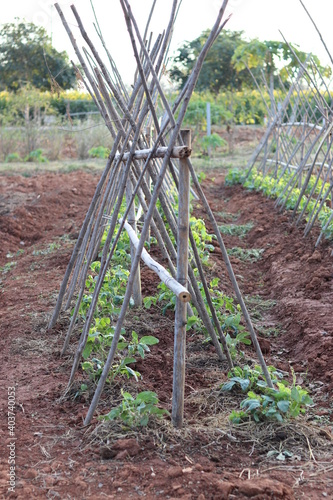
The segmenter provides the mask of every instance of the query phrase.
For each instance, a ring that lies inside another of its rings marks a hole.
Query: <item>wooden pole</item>
[[[185,362],[186,340],[187,309],[184,303],[177,299],[176,305],[175,322],[174,355],[173,378],[172,415],[172,422],[175,427],[182,428],[183,424],[184,404],[185,378]],[[188,276],[189,231],[189,208],[190,178],[189,169],[186,160],[180,160],[179,179],[178,221],[177,248],[177,281],[185,287],[187,286]],[[190,130],[182,130],[183,143],[190,148],[191,139]]]

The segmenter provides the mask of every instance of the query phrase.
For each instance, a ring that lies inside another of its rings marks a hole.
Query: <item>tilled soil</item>
[[[173,431],[169,421],[156,422],[141,432],[126,432],[119,427],[101,427],[96,417],[87,429],[82,424],[92,396],[63,395],[69,376],[75,344],[74,338],[68,356],[59,357],[70,314],[64,313],[53,330],[48,333],[47,324],[76,238],[98,180],[98,175],[77,171],[66,174],[40,174],[27,177],[16,175],[2,176],[0,186],[0,281],[1,369],[1,461],[0,478],[1,498],[120,498],[168,498],[197,499],[252,498],[333,498],[332,423],[333,409],[331,399],[333,384],[332,246],[325,242],[315,251],[316,230],[305,239],[301,227],[295,228],[288,213],[279,213],[271,200],[237,186],[225,188],[223,175],[215,172],[204,181],[204,190],[220,224],[228,220],[238,224],[253,223],[253,227],[244,237],[224,236],[226,246],[261,250],[261,258],[253,263],[231,256],[232,265],[251,312],[267,362],[289,373],[292,366],[298,383],[306,386],[315,402],[311,415],[287,425],[233,427],[228,422],[228,413],[239,405],[238,396],[221,396],[218,388],[226,378],[227,366],[217,362],[213,348],[190,332],[188,337],[185,414],[185,426],[183,431]],[[172,387],[173,313],[163,315],[157,307],[147,311],[131,312],[126,322],[140,335],[153,334],[161,340],[135,368],[141,373],[140,390],[155,390],[163,407],[170,409]],[[232,290],[219,249],[216,245],[211,257],[211,273],[220,277],[223,289],[231,294]],[[122,383],[136,391],[136,383],[119,380],[114,387],[107,390],[99,407],[99,414],[107,413],[112,398],[118,398]],[[8,430],[8,389],[14,387],[16,396],[14,437]],[[143,294],[154,294],[158,282],[152,272],[143,266],[142,273]],[[10,443],[15,443],[15,492],[9,492]],[[283,451],[288,448],[292,455],[283,462],[267,456],[269,450]],[[255,360],[254,350],[245,347],[245,360]],[[198,203],[194,215],[207,219]],[[84,376],[79,372],[78,388]]]

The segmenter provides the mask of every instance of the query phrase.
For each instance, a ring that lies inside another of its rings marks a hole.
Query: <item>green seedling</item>
[[[100,420],[107,421],[120,420],[125,426],[130,428],[147,426],[149,422],[150,417],[154,415],[160,418],[164,415],[169,415],[168,411],[157,406],[159,401],[156,393],[151,391],[145,391],[141,392],[135,397],[129,393],[121,390],[123,400],[117,407],[113,409],[106,415],[99,417]]]

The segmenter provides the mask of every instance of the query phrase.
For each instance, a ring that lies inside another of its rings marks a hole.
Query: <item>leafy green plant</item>
[[[110,317],[96,317],[94,321],[94,325],[90,328],[86,344],[82,354],[83,359],[85,360],[82,364],[82,368],[94,383],[98,380],[102,372],[111,344],[113,340],[115,327],[111,323]],[[117,347],[116,356],[108,377],[109,381],[113,380],[117,375],[123,375],[127,377],[133,376],[136,380],[140,377],[140,373],[132,369],[129,365],[136,362],[135,356],[139,355],[143,360],[146,353],[150,352],[149,346],[156,345],[159,341],[155,336],[144,336],[139,338],[136,332],[132,331],[131,340],[126,339],[126,333],[123,328],[121,334]]]
[[[227,149],[228,145],[227,141],[217,134],[215,133],[214,133],[208,136],[207,135],[203,136],[200,140],[200,144],[203,149],[204,153],[209,155],[213,149],[215,152],[217,148],[221,148],[222,147]]]
[[[123,358],[119,358],[113,365],[109,372],[108,377],[108,381],[110,382],[115,379],[116,375],[122,375],[128,378],[133,376],[137,382],[141,375],[138,371],[132,369],[129,365],[136,362],[136,359],[131,357],[127,357]],[[90,380],[94,383],[98,382],[103,370],[104,366],[104,360],[94,357],[89,360],[82,363],[82,368],[87,374]]]
[[[233,298],[228,296],[218,289],[219,278],[213,278],[209,284],[209,290],[211,299],[222,331],[225,335],[226,341],[232,357],[234,358],[239,354],[243,355],[243,351],[239,351],[240,344],[250,345],[251,341],[249,338],[249,334],[241,323],[241,309],[239,304],[235,305]],[[161,283],[157,288],[163,292],[155,296],[151,296],[144,298],[144,305],[148,310],[152,305],[163,304],[162,313],[165,314],[168,309],[175,310],[176,302],[176,296],[167,288],[165,284]],[[204,326],[194,306],[193,309],[194,315],[188,318],[186,328],[188,332],[191,329],[204,334],[204,342],[210,342],[211,340],[208,332]],[[210,314],[210,311],[202,283],[198,279],[198,286],[203,298],[208,314]],[[195,274],[197,274],[197,270],[194,270]]]
[[[261,366],[255,365],[253,368],[247,365],[246,364],[243,368],[239,366],[234,367],[228,374],[229,381],[225,383],[221,386],[222,391],[230,391],[238,387],[244,392],[255,387],[261,387],[266,388],[267,384],[263,374]],[[277,383],[281,379],[283,378],[283,374],[272,366],[267,367],[271,377],[273,383]]]
[[[25,156],[24,161],[27,162],[32,162],[43,163],[48,162],[47,158],[43,156],[43,154],[42,149],[37,149],[33,151],[32,151],[27,155]]]
[[[97,158],[106,159],[110,153],[110,149],[103,146],[98,146],[90,149],[88,153],[90,158]]]
[[[119,312],[126,290],[127,282],[129,271],[120,264],[118,264],[109,268],[105,276],[99,296],[94,317],[98,320],[102,318],[115,319]],[[91,302],[91,298],[95,288],[95,277],[100,269],[100,262],[96,261],[91,264],[91,269],[94,275],[89,275],[86,281],[86,292],[81,303],[79,311],[80,316],[85,319]]]
[[[132,331],[132,339],[129,343],[125,342],[120,344],[119,348],[127,348],[130,356],[134,356],[138,353],[143,360],[145,356],[145,353],[150,352],[149,346],[156,345],[159,341],[156,337],[152,336],[144,336],[140,339],[135,331]]]
[[[169,412],[165,409],[157,407],[159,401],[156,393],[151,391],[145,391],[141,392],[135,397],[129,393],[121,390],[121,392],[123,399],[121,403],[115,408],[110,411],[107,415],[101,416],[98,419],[105,421],[120,420],[129,428],[147,426],[149,419],[152,415],[159,417],[165,415],[169,415]]]
[[[190,226],[199,256],[203,264],[208,264],[210,252],[214,251],[214,247],[211,243],[213,239],[213,235],[209,234],[207,231],[205,223],[203,219],[199,219],[195,217],[191,216],[190,219]]]
[[[15,261],[10,261],[12,262],[7,262],[4,266],[0,267],[0,271],[2,274],[6,274],[8,273],[15,267],[16,263]]]
[[[157,295],[155,296],[148,296],[143,298],[143,304],[146,309],[150,309],[152,305],[156,305],[156,304],[158,300],[158,296]]]
[[[206,174],[203,172],[199,172],[197,175],[198,180],[200,184],[206,179]]]
[[[283,383],[277,383],[278,389],[266,389],[267,393],[265,394],[258,394],[252,391],[249,391],[248,396],[245,400],[241,402],[241,409],[251,416],[254,421],[257,422],[267,419],[272,419],[281,422],[286,418],[294,417],[298,416],[300,412],[305,414],[305,407],[314,403],[306,391],[299,386],[294,386],[291,388],[285,387]]]
[[[6,163],[17,162],[21,162],[22,160],[22,159],[19,153],[15,152],[16,153],[10,153],[6,156],[5,161]]]
[[[231,168],[233,169],[229,169],[227,174],[225,178],[225,183],[228,187],[229,186],[237,184],[242,184],[244,180],[246,175],[246,171],[236,168]]]
[[[247,366],[242,369],[238,368],[228,373],[230,381],[222,385],[222,391],[229,391],[235,388],[240,387],[243,392],[249,389],[254,389],[247,392],[247,398],[242,401],[240,405],[240,411],[233,410],[229,417],[232,422],[237,424],[250,418],[256,422],[267,420],[274,420],[281,422],[289,418],[295,418],[301,413],[305,413],[307,406],[314,404],[307,391],[300,386],[296,384],[296,377],[294,371],[292,385],[290,387],[287,381],[282,379],[282,373],[277,370],[273,367],[268,367],[273,380],[274,388],[268,387],[260,366],[255,366],[253,370]]]

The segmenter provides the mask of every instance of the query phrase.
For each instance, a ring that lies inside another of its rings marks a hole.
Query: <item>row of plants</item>
[[[193,93],[183,122],[198,131],[205,131],[207,126],[207,103],[210,103],[211,124],[220,126],[225,125],[264,125],[264,120],[267,113],[264,103],[260,94],[257,90],[244,89],[244,90],[236,92],[227,91],[214,95],[208,92],[202,93]]]
[[[1,115],[10,115],[15,113],[20,104],[22,98],[26,99],[31,105],[39,107],[44,113],[46,111],[50,114],[66,116],[68,112],[73,113],[80,113],[84,114],[94,111],[98,111],[90,95],[86,92],[75,90],[69,90],[57,93],[49,91],[41,91],[29,85],[21,87],[17,92],[4,91],[0,92],[0,111]]]
[[[257,422],[267,419],[280,420],[296,416],[312,403],[306,391],[295,384],[295,378],[291,386],[282,379],[282,374],[272,367],[269,368],[275,387],[274,389],[268,388],[260,368],[246,365],[242,368],[238,366],[228,374],[230,381],[222,386],[222,391],[234,390],[239,386],[244,393],[248,389],[247,399],[242,402],[240,411],[233,411],[229,419],[236,424],[249,418]],[[94,319],[83,354],[82,370],[93,385],[97,383],[102,372],[114,334],[115,325],[125,294],[130,264],[130,245],[127,233],[123,231],[109,269],[105,277],[99,297]],[[241,346],[251,344],[248,333],[242,324],[240,306],[234,300],[219,289],[219,279],[215,277],[209,281],[209,292],[232,357],[237,363],[244,359],[244,353]],[[147,425],[151,415],[161,417],[169,413],[160,406],[156,392],[144,391],[134,395],[122,389],[120,404],[100,419],[105,420],[119,420],[126,426],[132,427]],[[130,378],[138,381],[141,375],[133,366],[139,357],[144,359],[151,347],[159,342],[158,338],[150,335],[139,337],[136,332],[123,329],[121,337],[118,343],[116,357],[108,377],[109,384],[117,377]],[[212,241],[214,236],[208,233],[204,221],[196,218],[192,214],[190,222],[195,242],[203,264],[209,269],[209,255],[214,248]],[[176,301],[175,295],[163,283],[159,283],[156,295],[144,297],[143,304],[146,309],[158,308],[163,315],[168,310],[175,311]],[[90,304],[101,262],[97,261],[91,264],[91,273],[86,280],[86,293],[80,306],[80,317],[85,320]],[[203,343],[212,341],[193,305],[193,316],[188,318],[187,329],[190,334],[201,337]],[[193,268],[208,312],[209,308],[199,276],[198,270]],[[240,237],[251,228],[247,227],[236,233]],[[166,227],[174,244],[175,240],[170,228],[166,222]],[[152,236],[147,247],[155,246],[156,241]],[[82,383],[81,391],[88,389],[88,383]],[[165,220],[161,206],[158,203],[158,209]],[[102,248],[106,237],[106,232],[102,240]],[[256,254],[254,258],[260,257]]]
[[[240,91],[225,91],[214,94],[207,92],[193,93],[186,113],[184,122],[189,126],[197,131],[205,131],[207,127],[207,103],[210,103],[211,124],[220,126],[227,125],[265,125],[265,118],[269,116],[263,97],[267,103],[270,103],[270,95],[264,90],[262,94],[256,89],[245,88]],[[286,110],[285,119],[293,113],[297,102],[298,96],[296,91],[290,96],[290,100]],[[314,114],[319,117],[316,101],[309,90],[304,89],[304,93]],[[284,91],[279,89],[274,89],[274,96],[275,104],[283,101],[285,97]],[[294,118],[296,122],[302,120],[302,108]],[[322,92],[322,98],[328,100],[329,98],[327,92]]]
[[[123,232],[119,241],[110,266],[106,274],[98,300],[97,306],[94,315],[93,324],[89,331],[87,342],[82,355],[83,361],[81,365],[83,372],[88,379],[81,384],[79,394],[83,393],[88,390],[89,384],[96,385],[101,375],[113,339],[116,321],[125,295],[130,264],[130,246],[127,233]],[[123,328],[118,344],[114,362],[108,376],[107,383],[113,382],[116,377],[128,379],[133,377],[137,382],[142,375],[131,366],[137,362],[138,358],[144,359],[151,346],[155,345],[160,341],[155,336],[149,335],[140,337],[133,329],[130,333]],[[116,407],[111,409],[109,413],[100,417],[101,420],[120,420],[128,427],[144,426],[148,424],[149,416],[154,415],[159,417],[169,413],[164,409],[159,407],[159,402],[156,393],[149,391],[143,391],[134,396],[122,389],[121,394],[122,402]],[[79,316],[85,321],[91,301],[100,267],[100,260],[91,263],[91,272],[86,281],[86,292],[80,305]],[[104,245],[107,234],[105,231],[102,239],[101,251]]]
[[[54,124],[50,127],[43,126],[37,121],[22,122],[21,127],[0,127],[0,160],[7,163],[20,162],[27,162],[44,163],[47,161],[55,161],[74,158],[81,160],[92,158],[107,158],[112,145],[112,140],[109,133],[101,119],[95,119],[91,118],[84,121],[76,121],[73,127],[70,125],[65,127],[61,124]]]
[[[185,119],[186,124],[205,127],[206,119],[206,103],[211,102],[211,119],[213,125],[220,125],[228,123],[241,124],[263,124],[266,110],[259,92],[255,90],[246,89],[238,92],[222,92],[217,95],[208,93],[194,93],[190,102]],[[88,93],[76,90],[66,91],[59,93],[44,92],[27,85],[16,92],[0,91],[0,112],[2,116],[13,115],[19,107],[23,97],[32,106],[37,107],[45,114],[67,117],[69,113],[74,116],[79,112],[84,119],[87,113],[98,111],[94,102]],[[177,98],[177,92],[168,93],[168,99],[172,102]]]
[[[42,149],[38,147],[38,149],[32,151],[23,158],[17,152],[13,153],[9,153],[4,159],[5,163],[29,162],[40,163],[47,163],[49,160]],[[110,149],[106,147],[101,146],[91,148],[88,152],[88,157],[93,158],[106,159],[110,153]],[[84,155],[81,159],[85,159]]]
[[[254,166],[248,176],[248,170],[234,169],[229,170],[225,180],[227,185],[231,185],[239,183],[244,185],[248,189],[260,191],[266,196],[275,199],[279,197],[285,202],[285,208],[290,210],[294,209],[301,193],[301,189],[297,187],[293,188],[290,194],[287,189],[288,198],[284,191],[293,174],[285,171],[282,177],[279,170],[276,175],[268,172],[265,176],[260,170],[259,172]],[[323,182],[322,180],[313,175],[310,179],[305,191],[298,206],[298,210],[302,211],[306,204],[305,217],[307,221],[314,209],[319,207],[316,199],[321,193]],[[318,221],[322,229],[325,227],[333,211],[328,205],[324,204],[318,216]],[[323,235],[329,240],[333,239],[333,219],[325,230]],[[314,187],[312,199],[308,199]]]
[[[130,243],[126,231],[122,233],[112,260],[112,264],[107,272],[100,292],[92,326],[89,332],[87,343],[83,353],[82,369],[90,383],[96,384],[101,374],[113,339],[115,326],[125,293],[128,279],[130,263]],[[234,358],[243,352],[239,348],[240,344],[251,344],[247,333],[241,323],[240,307],[234,303],[234,299],[221,292],[218,286],[219,282],[218,278],[213,278],[209,284],[211,297],[230,350]],[[139,337],[135,331],[126,332],[124,328],[117,349],[116,357],[108,377],[109,384],[117,377],[133,378],[138,381],[141,374],[130,366],[137,362],[138,357],[144,358],[152,346],[158,343],[158,339],[152,335]],[[135,397],[126,392],[122,393],[123,400],[119,406],[102,418],[110,420],[120,419],[127,423],[142,425],[148,422],[147,414],[163,415],[166,411],[159,408],[156,394],[145,391]],[[204,221],[191,215],[190,223],[197,249],[201,259],[204,265],[209,266],[209,253],[215,249],[212,243],[213,236],[208,233]],[[176,299],[174,293],[169,290],[164,283],[159,283],[156,295],[144,297],[144,308],[149,309],[156,306],[164,315],[168,309],[175,311]],[[86,281],[86,292],[80,305],[79,316],[85,320],[91,301],[100,267],[99,260],[91,264],[91,272]],[[188,318],[187,331],[191,330],[194,336],[200,334],[205,342],[209,343],[210,339],[195,308],[193,307],[194,316]],[[203,286],[199,279],[198,270],[194,269],[202,295],[209,310],[204,293]],[[165,221],[172,243],[176,244],[174,237],[169,226]],[[156,244],[155,238],[151,237],[146,246],[150,247]],[[142,409],[144,418],[134,418]],[[87,383],[83,383],[80,391],[85,391],[88,387]],[[158,202],[158,209],[165,220],[162,207]],[[101,247],[103,248],[106,236],[106,232],[102,237]]]

